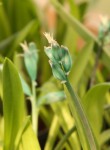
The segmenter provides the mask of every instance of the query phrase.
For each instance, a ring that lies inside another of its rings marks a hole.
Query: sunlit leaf
[[[95,86],[87,92],[87,93],[84,97],[83,99],[84,105],[88,118],[93,129],[94,133],[97,138],[99,137],[99,133],[101,132],[103,117],[103,110],[105,109],[103,109],[106,97],[107,96],[105,96],[110,87],[110,83],[101,83],[103,84],[99,84]]]
[[[24,150],[41,150],[38,140],[36,137],[36,136],[32,128],[31,122],[30,125],[29,123],[27,127],[24,131],[22,137],[21,146],[23,149]]]
[[[6,59],[4,63],[3,70],[3,102],[4,120],[4,150],[14,150],[14,142],[18,131],[22,123],[24,116],[25,111],[24,102],[24,97],[22,88],[20,80],[19,75],[15,67],[9,59]]]

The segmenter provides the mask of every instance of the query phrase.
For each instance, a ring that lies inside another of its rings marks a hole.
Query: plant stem
[[[101,45],[98,45],[98,52],[96,54],[95,62],[93,70],[91,77],[90,84],[90,88],[94,85],[95,81],[96,72],[99,64],[99,60],[103,50],[103,42],[102,40]]]
[[[33,129],[35,132],[37,136],[38,124],[38,116],[39,110],[40,109],[36,108],[36,94],[35,81],[32,81],[32,95],[31,99],[32,109],[32,121]]]
[[[79,137],[81,141],[82,146],[84,150],[96,150],[98,149],[97,146],[95,139],[88,121],[82,105],[81,104],[80,100],[76,94],[69,81],[67,77],[67,82],[65,84],[69,92],[72,99],[69,99],[69,103],[71,110],[71,111],[73,115],[75,120],[76,126],[79,136]]]
[[[71,135],[76,129],[76,127],[74,125],[67,133],[61,140],[57,145],[55,149],[53,150],[58,150],[62,149],[63,144],[66,142]]]

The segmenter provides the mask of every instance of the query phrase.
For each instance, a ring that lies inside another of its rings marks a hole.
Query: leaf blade
[[[9,59],[5,59],[3,69],[3,100],[4,118],[5,125],[4,128],[4,150],[9,150],[9,149],[13,150],[14,146],[14,144],[15,138],[23,120],[24,114],[24,97],[22,88],[18,73],[16,69],[12,63]],[[20,107],[20,112],[19,110]]]

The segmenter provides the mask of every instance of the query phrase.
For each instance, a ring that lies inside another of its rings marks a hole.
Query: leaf
[[[72,116],[71,117],[71,113],[69,107],[68,108],[67,103],[66,101],[62,101],[62,102],[53,103],[51,106],[53,111],[55,114],[56,115],[57,115],[60,125],[66,135],[67,131],[68,133],[68,130],[70,130],[74,124],[74,120]],[[68,141],[72,149],[73,150],[80,150],[80,147],[79,140],[78,140],[76,132],[74,133],[69,137]]]
[[[12,63],[9,59],[5,59],[3,69],[3,102],[4,120],[4,150],[14,150],[14,142],[18,131],[22,123],[24,116],[25,111],[24,102],[24,97],[22,88],[20,80],[19,75],[16,69]]]
[[[103,49],[105,50],[105,54],[104,52],[102,56],[102,61],[105,66],[109,72],[110,70],[110,64],[109,66],[110,62],[110,53],[109,49]]]
[[[4,39],[0,42],[0,51],[4,52],[4,49],[11,44],[18,35],[18,33],[14,33],[16,34],[13,34],[10,36]]]
[[[26,118],[19,130],[16,137],[15,144],[15,150],[17,150],[19,146],[23,133],[25,130],[29,125],[31,121],[29,120],[31,119],[29,115],[27,118],[26,116]]]
[[[51,1],[57,12],[64,21],[71,26],[72,26],[75,31],[79,33],[79,35],[87,41],[91,41],[92,40],[98,43],[99,43],[98,39],[88,30],[75,18],[66,11],[65,10],[58,1],[59,0],[51,0]]]
[[[98,140],[100,132],[102,127],[103,115],[103,109],[105,101],[105,96],[110,87],[110,83],[102,83],[100,84],[99,84],[95,86],[87,92],[87,93],[83,98],[84,106],[88,117],[88,121],[89,120],[92,127],[94,133]]]
[[[97,150],[99,149],[97,143],[97,142],[94,137],[94,135],[91,129],[91,127],[88,120],[84,109],[82,103],[81,105],[81,100],[79,98],[77,94],[72,87],[68,79],[67,78],[67,82],[65,84],[71,97],[71,100],[70,98],[68,99],[72,114],[75,120],[76,127],[80,140],[81,144],[83,149],[92,150]]]
[[[58,101],[60,102],[52,103],[51,105],[52,109],[57,116],[59,120],[60,125],[64,132],[65,133],[73,126],[74,122],[73,118],[72,117],[66,101]],[[63,89],[62,84],[53,78],[52,78],[42,86],[40,96],[44,96],[48,94],[50,93],[48,92],[52,92],[52,93],[56,91],[57,92],[59,91],[57,90],[63,91]],[[79,140],[78,142],[76,134],[72,134],[72,135],[69,139],[70,147],[71,145],[72,149],[78,150],[80,149]],[[42,116],[47,115],[47,118],[45,118],[44,121],[47,124],[46,120],[49,119],[48,120],[50,123],[50,118],[48,119],[48,115],[47,112],[44,111],[43,113],[45,114]]]
[[[99,138],[99,142],[100,146],[101,146],[109,140],[110,140],[110,129],[106,129],[108,130],[103,131],[100,136]]]
[[[3,79],[2,78],[3,66],[4,65],[0,64],[0,97],[3,98],[3,82],[2,84],[3,80],[2,82]]]
[[[15,143],[15,150],[18,150],[18,146],[19,148],[20,146],[24,149],[23,150],[33,149],[31,150],[37,150],[35,149],[40,150],[40,147],[38,141],[34,132],[31,125],[31,119],[29,115],[28,118],[27,116],[23,124],[19,130],[18,135],[17,133],[17,137]]]
[[[71,71],[70,76],[69,76],[71,81],[75,88],[76,88],[78,83],[79,83],[80,80],[83,75],[84,71],[85,70],[90,58],[92,51],[93,46],[93,42],[91,42],[87,44],[82,50],[76,59],[73,65],[73,67]]]
[[[6,13],[4,9],[3,4],[1,4],[0,7],[0,18],[1,22],[0,27],[0,33],[2,33],[1,36],[3,34],[5,36],[9,36],[11,32],[10,31],[10,26]]]
[[[49,131],[45,146],[44,150],[47,150],[51,149],[52,150],[54,146],[55,140],[56,140],[58,135],[58,131],[60,127],[58,118],[55,114],[54,116],[51,124]]]
[[[32,81],[33,79],[33,82],[36,78],[37,74],[37,68],[38,56],[37,49],[34,43],[30,43],[28,49],[28,50],[29,51],[25,52],[24,57],[25,66],[29,75]]]
[[[65,93],[63,92],[65,91],[56,91],[58,92],[53,92],[49,93],[44,96],[40,97],[37,102],[38,107],[39,105],[50,104],[54,102],[60,101],[65,99],[66,97]]]
[[[21,30],[17,33],[17,36],[16,36],[10,51],[9,50],[8,56],[9,56],[13,53],[14,49],[15,51],[20,42],[22,42],[31,31],[34,26],[36,25],[37,27],[36,23],[37,24],[36,20],[33,20],[31,21]]]
[[[26,82],[22,77],[20,74],[20,76],[21,82],[23,90],[26,95],[31,96],[31,92],[30,88]]]
[[[76,127],[74,125],[63,137],[60,141],[55,148],[55,150],[57,150],[61,149],[64,144],[75,130],[76,130]]]
[[[28,123],[28,125],[24,132],[23,133],[22,137],[21,146],[23,149],[24,150],[41,150],[38,140],[36,137],[36,136],[32,128],[31,122],[29,125]]]

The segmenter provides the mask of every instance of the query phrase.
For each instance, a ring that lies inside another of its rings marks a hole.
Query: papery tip
[[[60,84],[64,84],[68,81],[64,80],[60,82],[62,83]]]
[[[25,43],[20,43],[20,45],[25,52],[29,51],[28,50],[28,46],[26,41],[23,42]]]
[[[52,68],[52,62],[53,61],[49,60],[49,63]]]
[[[53,39],[53,35],[49,35],[51,34],[46,32],[44,33],[43,33],[46,38],[50,44],[56,44],[57,42]]]

